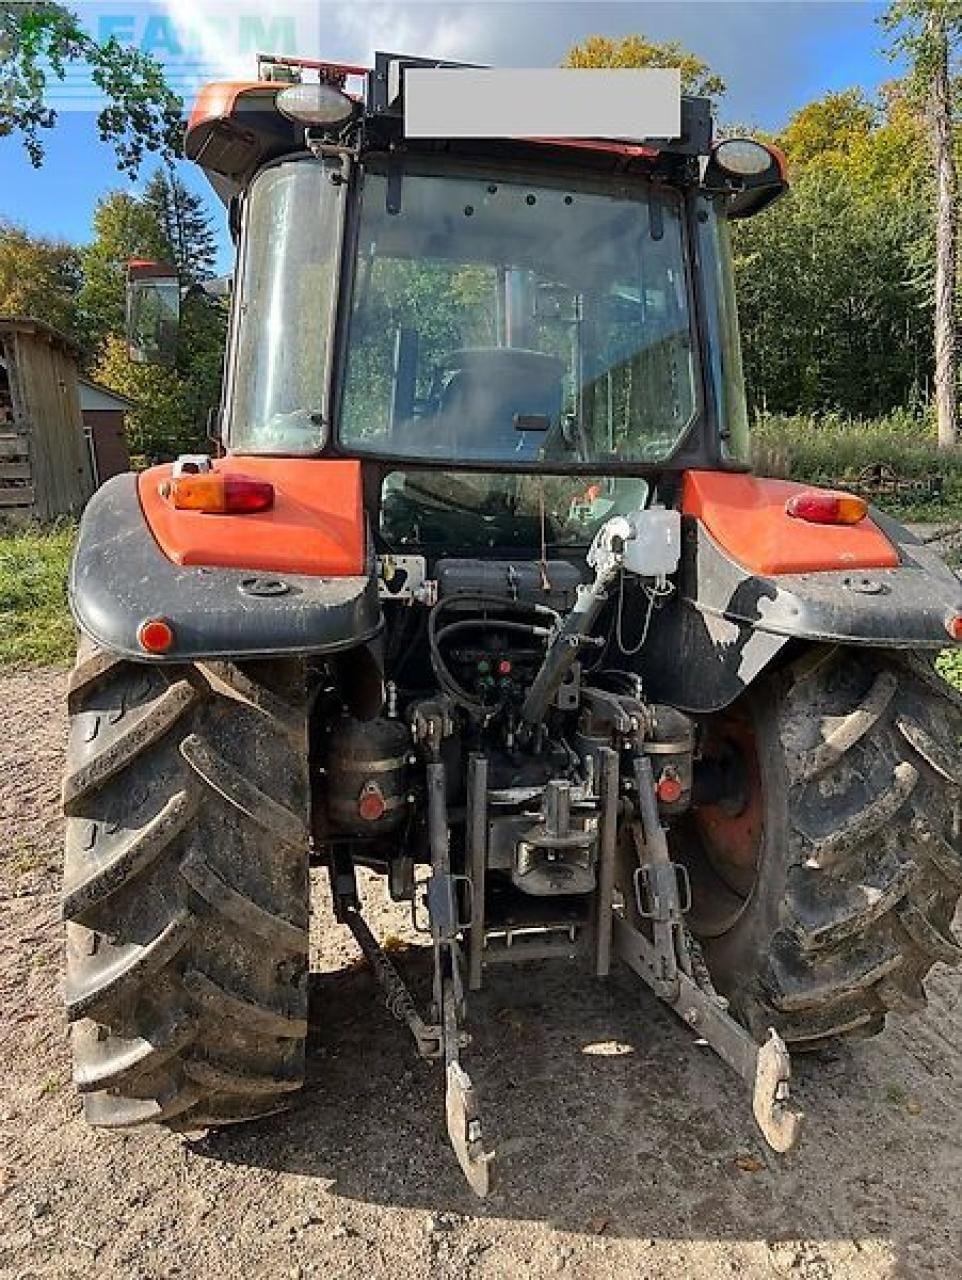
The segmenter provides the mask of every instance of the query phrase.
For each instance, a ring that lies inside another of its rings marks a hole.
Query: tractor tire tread
[[[754,1032],[774,1025],[796,1049],[817,1049],[844,1035],[871,1035],[882,1029],[888,1012],[912,1012],[925,1002],[922,980],[935,962],[962,963],[962,947],[952,934],[952,921],[962,887],[958,745],[962,740],[962,699],[922,660],[901,655],[839,647],[814,653],[814,660],[773,674],[754,703],[770,727],[769,748],[781,758],[787,843],[775,930],[767,946],[756,938],[753,958],[743,946],[718,983]]]
[[[163,666],[115,658],[82,639],[69,699],[71,728],[64,791],[67,831],[63,910],[68,929],[66,999],[74,1061],[74,1078],[91,1124],[122,1129],[154,1122],[185,1132],[259,1117],[283,1109],[303,1083],[307,1026],[309,879],[308,693],[306,665],[298,660]]]

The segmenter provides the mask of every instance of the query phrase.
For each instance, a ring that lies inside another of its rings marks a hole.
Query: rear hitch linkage
[[[630,827],[639,863],[633,879],[636,913],[645,931],[630,922],[624,905],[611,912],[615,950],[630,968],[741,1077],[751,1091],[754,1117],[765,1140],[777,1153],[789,1150],[796,1143],[804,1115],[790,1101],[790,1056],[782,1039],[773,1028],[761,1045],[728,1013],[727,1002],[714,988],[699,947],[684,925],[684,914],[691,902],[686,869],[671,861],[665,831],[661,825],[651,763],[646,756],[638,756],[634,765],[640,814]],[[480,1198],[489,1194],[494,1182],[494,1153],[485,1148],[477,1093],[459,1057],[470,1040],[463,1026],[466,1003],[461,933],[465,926],[458,913],[458,883],[470,879],[451,874],[444,766],[439,750],[444,724],[432,717],[430,724],[421,723],[419,736],[432,755],[427,765],[428,827],[432,872],[425,895],[434,957],[431,1020],[421,1018],[409,989],[361,916],[352,876],[336,875],[335,903],[338,918],[349,926],[385,995],[387,1009],[409,1028],[422,1057],[444,1061],[446,1086],[445,1109],[448,1137],[469,1185]]]
[[[443,1059],[445,1067],[445,1111],[448,1137],[468,1184],[481,1199],[488,1195],[493,1186],[494,1152],[485,1151],[477,1093],[459,1058],[471,1039],[462,1026],[466,1007],[460,934],[465,925],[458,913],[458,883],[470,890],[471,879],[451,873],[445,771],[439,749],[447,725],[443,707],[438,706],[436,716],[428,706],[420,712],[415,731],[431,757],[426,768],[428,804],[428,833],[432,867],[424,902],[427,907],[434,959],[431,1021],[425,1021],[417,1011],[413,996],[388,955],[378,943],[361,915],[353,877],[334,873],[336,917],[350,928],[383,991],[388,1010],[410,1030],[421,1056],[430,1060]]]

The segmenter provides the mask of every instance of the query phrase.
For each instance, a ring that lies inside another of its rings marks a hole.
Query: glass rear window
[[[638,181],[630,186],[567,187],[493,175],[371,171],[365,175],[340,427],[341,443],[348,451],[427,460],[490,462],[527,465],[656,463],[671,454],[686,432],[698,404],[682,202],[675,194]]]

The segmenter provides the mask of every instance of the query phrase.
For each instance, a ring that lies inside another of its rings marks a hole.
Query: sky
[[[857,85],[869,91],[894,74],[877,20],[884,6],[869,0],[611,0],[490,0],[442,4],[420,0],[345,0],[341,2],[297,0],[130,0],[126,3],[98,2],[71,5],[93,35],[111,34],[156,55],[189,108],[196,85],[210,79],[253,77],[256,51],[265,50],[366,63],[377,49],[508,67],[556,66],[572,44],[596,33],[615,37],[639,31],[656,40],[676,39],[708,62],[729,86],[720,111],[725,119],[771,129],[780,126],[798,107],[827,91]],[[46,159],[41,170],[33,169],[16,137],[0,138],[0,219],[26,226],[28,230],[81,243],[89,239],[95,201],[111,188],[138,192],[152,169],[149,158],[136,183],[118,173],[112,150],[98,140],[89,86],[72,75],[53,100],[60,109],[56,127],[44,133]],[[207,199],[220,231],[220,270],[229,270],[230,251],[221,208],[196,166],[183,162],[179,172],[188,185]]]

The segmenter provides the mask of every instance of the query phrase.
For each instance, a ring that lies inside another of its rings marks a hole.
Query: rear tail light
[[[274,501],[274,487],[270,482],[254,479],[246,476],[218,471],[195,474],[181,474],[170,481],[165,492],[176,509],[213,513],[231,513],[236,514],[262,512],[272,508]]]
[[[947,616],[945,623],[946,629],[952,640],[958,643],[962,643],[962,615],[958,614]]]
[[[818,491],[805,491],[788,499],[785,509],[788,515],[811,523],[831,525],[855,525],[865,518],[868,508],[864,500],[856,496],[845,493]]]

